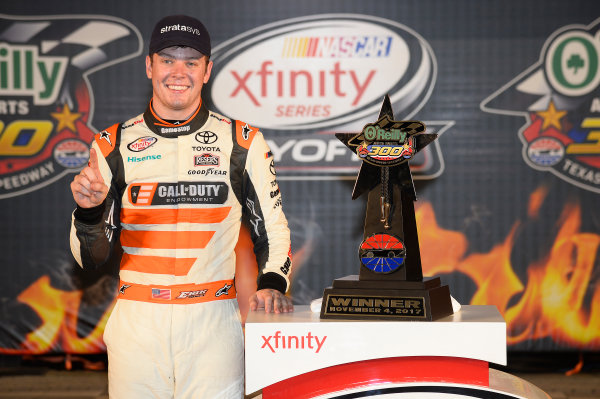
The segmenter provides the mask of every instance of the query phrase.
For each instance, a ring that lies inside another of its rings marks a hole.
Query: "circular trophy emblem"
[[[362,264],[369,269],[377,273],[391,273],[395,271],[403,265],[406,253],[405,247],[402,241],[396,236],[384,233],[375,233],[364,240],[361,244],[359,250],[359,257]]]

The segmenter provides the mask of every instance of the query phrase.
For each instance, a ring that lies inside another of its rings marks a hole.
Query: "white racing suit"
[[[189,120],[175,125],[156,117],[150,104],[145,113],[124,123],[115,125],[97,134],[92,146],[97,151],[100,171],[109,191],[106,201],[98,207],[74,210],[71,234],[71,250],[78,263],[85,268],[97,268],[107,260],[118,236],[123,252],[120,267],[120,282],[116,305],[107,324],[104,335],[109,361],[109,393],[111,398],[239,398],[243,396],[243,337],[233,281],[235,273],[235,247],[243,218],[248,223],[259,268],[258,289],[271,288],[285,292],[289,284],[288,275],[291,269],[290,236],[282,206],[271,153],[261,133],[243,122],[228,119],[201,106]]]

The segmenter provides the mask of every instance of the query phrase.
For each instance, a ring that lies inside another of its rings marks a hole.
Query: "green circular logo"
[[[545,71],[549,82],[556,91],[566,96],[580,96],[588,94],[597,88],[600,81],[600,74],[598,67],[600,60],[600,44],[596,38],[583,31],[569,31],[558,36],[549,46],[545,58]]]

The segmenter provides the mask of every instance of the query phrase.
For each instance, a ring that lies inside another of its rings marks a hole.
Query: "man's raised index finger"
[[[99,171],[98,161],[96,152],[94,148],[91,148],[90,151],[90,156],[88,164],[92,169]]]

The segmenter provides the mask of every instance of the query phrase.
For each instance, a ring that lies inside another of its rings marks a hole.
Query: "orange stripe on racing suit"
[[[125,253],[122,256],[121,265],[120,269],[153,274],[164,274],[178,276],[186,276],[196,260],[196,258],[181,258],[154,256],[137,255]]]
[[[233,299],[237,298],[233,280],[224,280],[200,284],[159,285],[146,285],[124,282],[121,279],[117,296],[117,299],[122,299],[155,303],[174,304],[186,304],[206,302],[218,300]]]
[[[147,231],[127,230],[123,229],[121,233],[121,243],[123,247],[149,248],[168,249],[198,249],[205,248],[215,233],[215,231]]]
[[[125,224],[157,224],[198,223],[220,223],[230,214],[231,206],[205,209],[184,208],[172,209],[140,209],[122,208],[121,213],[121,222]],[[210,231],[190,232],[153,231],[124,229],[122,233],[122,245],[132,247],[141,248],[146,247],[148,242],[152,243],[153,248],[177,249],[188,248],[192,249],[199,248],[205,248],[215,232]],[[186,276],[197,258],[178,258],[166,256],[152,256],[124,253],[121,262],[121,270],[126,270],[154,274],[164,274],[178,276]]]
[[[139,209],[123,208],[121,211],[121,222],[127,224],[164,224],[187,223],[221,223],[230,213],[231,207],[218,207],[220,208],[198,209],[188,208],[166,209]]]

